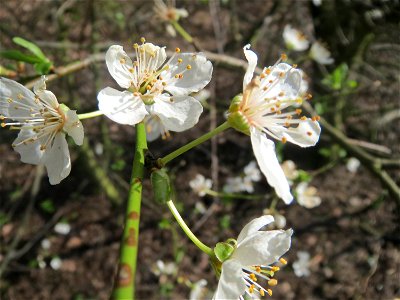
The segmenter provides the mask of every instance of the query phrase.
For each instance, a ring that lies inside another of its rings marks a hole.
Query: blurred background
[[[399,202],[398,185],[400,181],[399,163],[400,151],[399,142],[400,130],[399,90],[400,68],[399,1],[345,0],[279,1],[199,0],[168,2],[168,11],[156,10],[153,1],[73,0],[2,0],[0,11],[0,51],[15,49],[27,53],[25,49],[14,43],[13,38],[17,36],[33,42],[41,48],[53,66],[40,68],[8,59],[3,55],[0,59],[0,74],[25,84],[38,77],[39,73],[61,73],[75,61],[81,68],[46,84],[61,102],[81,113],[97,110],[97,92],[107,86],[119,88],[107,71],[103,54],[113,44],[123,45],[128,53],[143,35],[147,41],[171,50],[180,47],[183,52],[204,51],[213,52],[213,78],[201,100],[205,108],[197,126],[183,133],[172,133],[170,138],[149,143],[149,148],[155,157],[163,156],[221,124],[231,99],[241,91],[244,72],[243,66],[227,61],[227,56],[244,60],[242,47],[249,43],[258,55],[260,67],[273,65],[283,52],[305,72],[312,98],[310,103],[321,117],[322,133],[317,147],[303,149],[276,141],[278,154],[292,179],[297,202],[289,206],[276,200],[264,177],[239,191],[232,189],[232,182],[247,175],[245,167],[255,159],[247,136],[231,130],[183,155],[169,165],[179,208],[187,223],[203,242],[210,245],[237,235],[248,221],[265,213],[272,213],[281,222],[275,226],[294,229],[292,247],[287,255],[288,265],[277,274],[278,284],[273,290],[275,299],[393,299],[400,297]],[[0,247],[1,299],[109,299],[116,268],[134,149],[135,131],[133,127],[119,125],[104,117],[84,120],[85,143],[81,148],[71,143],[72,173],[60,184],[52,187],[43,168],[21,163],[11,146],[17,132],[0,129]],[[216,289],[217,281],[206,257],[185,237],[167,209],[153,201],[149,180],[144,180],[144,193],[139,242],[139,261],[137,279],[137,299],[204,299]],[[310,44],[319,41],[329,50],[334,61],[324,64],[311,57],[308,48],[297,52],[283,37],[284,29],[288,24],[301,31]],[[212,180],[212,191],[233,192],[260,197],[199,196],[188,184],[198,173]],[[178,23],[195,39],[189,43],[167,24],[174,7],[187,10]]]

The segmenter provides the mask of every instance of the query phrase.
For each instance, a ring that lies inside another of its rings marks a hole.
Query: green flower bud
[[[242,101],[243,96],[241,94],[234,97],[230,105],[229,110],[228,121],[231,126],[232,127],[237,130],[245,134],[250,135],[249,126],[247,119],[240,110],[240,106]]]
[[[230,258],[236,248],[236,240],[232,239],[230,239],[225,242],[218,242],[214,248],[214,253],[217,258],[221,263],[225,261]]]
[[[150,177],[153,190],[154,196],[155,201],[160,204],[164,204],[168,201],[171,200],[171,189],[170,180],[168,175],[165,169],[159,169],[152,172]]]

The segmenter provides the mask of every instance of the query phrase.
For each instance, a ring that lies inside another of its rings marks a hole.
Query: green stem
[[[78,117],[80,120],[85,119],[91,118],[103,115],[103,113],[99,110],[91,112],[88,113],[78,114]]]
[[[174,28],[187,42],[192,43],[193,41],[193,39],[191,35],[176,21],[170,21],[171,24]]]
[[[209,195],[214,197],[229,198],[236,198],[253,200],[256,199],[260,199],[264,197],[260,195],[250,195],[233,193],[229,193],[219,192],[211,190],[206,190],[205,193]]]
[[[213,250],[209,247],[202,243],[193,233],[186,224],[180,215],[174,204],[172,200],[168,200],[167,204],[171,212],[182,229],[185,233],[198,248],[210,256],[213,256],[214,254]]]
[[[121,251],[119,261],[119,267],[118,276],[115,283],[113,293],[113,299],[134,299],[135,287],[135,276],[138,250],[139,232],[139,226],[141,202],[142,186],[143,172],[144,174],[145,152],[147,149],[145,126],[143,122],[136,125],[136,143],[130,187],[123,236],[121,244]]]
[[[166,164],[172,160],[177,157],[196,146],[204,142],[223,131],[229,128],[230,126],[228,122],[225,122],[213,130],[209,132],[187,144],[176,150],[164,157],[160,159],[162,165]]]

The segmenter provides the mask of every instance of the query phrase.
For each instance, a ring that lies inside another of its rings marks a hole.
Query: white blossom
[[[262,173],[266,176],[268,182],[275,190],[278,196],[288,204],[293,200],[289,186],[275,153],[275,145],[266,135],[284,142],[290,142],[303,147],[313,146],[318,141],[321,129],[317,121],[319,117],[308,118],[304,116],[300,118],[295,118],[303,111],[298,108],[292,111],[283,112],[288,108],[296,103],[304,101],[298,96],[302,83],[301,73],[293,67],[285,63],[277,62],[274,66],[264,69],[261,75],[252,79],[257,62],[257,55],[249,49],[250,45],[244,46],[244,52],[249,64],[248,68],[244,77],[243,88],[243,95],[235,98],[232,102],[229,112],[228,121],[233,127],[250,135],[254,153]]]
[[[296,165],[293,161],[289,160],[285,160],[281,165],[283,171],[285,176],[288,180],[289,184],[291,185],[293,184],[293,180],[297,179],[297,178],[299,175]]]
[[[299,51],[303,51],[307,49],[309,46],[309,42],[304,34],[300,31],[292,27],[291,25],[287,24],[284,29],[283,33],[283,37],[286,45],[289,50]]]
[[[203,109],[201,104],[188,94],[197,92],[206,86],[211,79],[212,71],[212,65],[202,53],[180,53],[180,49],[176,48],[176,53],[165,63],[166,53],[164,48],[146,42],[142,38],[143,44],[133,44],[136,52],[135,61],[131,60],[120,45],[114,45],[109,48],[106,54],[106,64],[111,75],[125,91],[119,91],[110,87],[101,90],[98,96],[100,111],[114,121],[121,124],[134,125],[142,121],[147,116],[156,116],[155,120],[161,123],[160,132],[174,131],[179,132],[189,129],[196,124]]]
[[[318,191],[315,187],[311,186],[309,186],[307,182],[302,182],[297,185],[296,190],[297,198],[297,202],[302,206],[309,209],[319,206],[321,203],[321,198],[317,195]]]
[[[261,174],[259,170],[255,161],[251,161],[248,165],[245,166],[244,171],[244,177],[251,181],[257,182],[261,180]]]
[[[334,59],[331,56],[331,55],[330,51],[326,48],[319,42],[314,42],[310,50],[310,57],[317,62],[321,64],[326,65],[334,63]]]
[[[178,268],[176,264],[177,263],[171,262],[165,263],[165,262],[161,260],[157,260],[155,264],[155,265],[152,266],[152,271],[156,276],[167,275],[173,275],[177,273]]]
[[[8,126],[12,129],[18,129],[20,131],[18,136],[11,146],[20,154],[22,162],[37,165],[42,164],[46,167],[50,183],[53,185],[59,183],[68,176],[71,170],[71,164],[68,146],[65,135],[67,134],[72,137],[74,141],[77,145],[82,145],[84,136],[83,127],[75,111],[71,110],[63,104],[59,104],[55,96],[52,92],[47,90],[45,85],[46,77],[42,76],[35,85],[33,89],[34,93],[15,81],[4,78],[0,78],[0,119],[2,127]]]
[[[61,268],[62,264],[62,260],[58,257],[55,257],[51,259],[50,264],[51,268],[55,270],[59,270]]]
[[[205,196],[207,191],[210,190],[210,189],[212,185],[212,180],[210,179],[206,179],[203,175],[199,174],[197,174],[195,178],[189,182],[190,187],[192,188],[194,192],[195,192],[201,197]]]
[[[175,1],[164,3],[164,1],[160,0],[154,0],[154,10],[156,14],[156,15],[161,21],[166,22],[166,30],[172,37],[176,37],[176,32],[174,28],[170,23],[171,22],[177,21],[181,18],[185,18],[188,17],[188,13],[186,9],[180,8],[176,8],[175,5]]]
[[[54,227],[54,231],[59,234],[64,235],[70,234],[69,233],[71,229],[71,226],[67,223],[59,222],[61,223],[57,223]]]
[[[213,299],[245,299],[246,296],[253,299],[258,299],[267,294],[272,295],[272,291],[269,287],[277,284],[277,280],[273,278],[275,272],[279,271],[279,267],[271,265],[279,260],[285,265],[285,260],[281,258],[290,248],[292,231],[291,229],[285,231],[281,230],[263,231],[259,230],[275,220],[272,216],[263,216],[253,220],[244,227],[238,236],[236,248],[231,256],[222,263],[222,270],[218,286]],[[269,286],[263,286],[257,278],[265,280]]]
[[[347,161],[346,166],[347,170],[351,173],[356,173],[361,164],[361,162],[356,158],[352,157]]]
[[[226,179],[226,183],[223,188],[224,192],[229,193],[236,193],[241,192],[246,190],[245,184],[242,177],[238,176],[234,177],[229,177]]]
[[[311,273],[309,269],[310,263],[310,255],[308,252],[302,251],[297,252],[298,260],[292,263],[294,264],[292,264],[294,271],[295,275],[299,277],[308,277]]]
[[[206,299],[205,297],[208,291],[207,287],[206,289],[207,283],[208,282],[204,279],[200,279],[200,280],[194,283],[191,289],[189,299],[192,300],[197,300]]]

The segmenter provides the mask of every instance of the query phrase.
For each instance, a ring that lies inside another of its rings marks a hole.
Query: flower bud
[[[237,130],[248,135],[250,134],[249,129],[250,127],[248,123],[247,119],[241,111],[240,109],[241,103],[243,99],[243,95],[238,95],[233,98],[229,108],[228,122],[231,126],[232,127]]]
[[[159,169],[152,172],[150,177],[153,190],[154,196],[155,201],[160,204],[164,204],[171,199],[171,189],[170,180],[168,175],[165,169]]]

